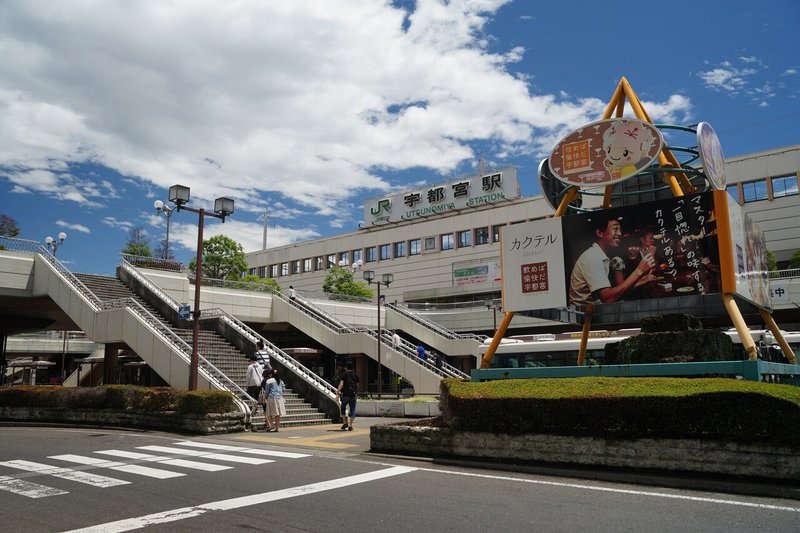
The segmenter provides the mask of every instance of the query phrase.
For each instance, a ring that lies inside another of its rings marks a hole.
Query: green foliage
[[[130,255],[146,257],[152,257],[152,252],[150,248],[149,241],[146,230],[142,226],[137,226],[130,229],[126,247],[120,251],[121,253]]]
[[[770,250],[766,250],[766,259],[769,272],[770,271],[778,271],[777,264],[777,260],[775,254]]]
[[[273,278],[262,278],[258,276],[252,274],[248,274],[241,279],[242,282],[247,283],[252,283],[261,285],[265,285],[273,289],[273,292],[280,293],[282,292],[281,288],[277,281]]]
[[[733,360],[733,343],[729,336],[719,330],[690,330],[688,331],[669,331],[653,333],[642,333],[622,340],[619,344],[617,362],[621,364],[714,361]]]
[[[358,282],[353,279],[353,273],[349,270],[336,266],[332,266],[324,280],[322,286],[323,292],[334,294],[338,294],[371,298],[374,292],[363,282]]]
[[[181,414],[191,414],[204,415],[210,413],[224,413],[236,410],[232,394],[222,391],[190,391],[165,387],[151,388],[117,385],[73,388],[46,386],[25,386],[0,388],[0,407],[40,407],[45,408],[138,410],[154,412],[167,412],[176,411]]]
[[[247,270],[246,256],[240,243],[224,235],[217,235],[203,242],[202,275],[210,278],[219,279],[238,280],[242,272]],[[196,258],[192,258],[189,264],[190,271],[196,274]]]
[[[796,250],[798,251],[794,252],[789,261],[788,267],[793,269],[794,268],[800,268],[800,250]]]
[[[2,214],[0,217],[0,237],[16,237],[20,232],[20,230],[15,219],[8,215]]]
[[[686,438],[747,442],[796,443],[800,437],[800,387],[722,378],[609,378],[587,377],[491,381],[479,383],[449,379],[442,381],[440,405],[445,424],[456,429],[514,434],[534,433],[609,438]]]

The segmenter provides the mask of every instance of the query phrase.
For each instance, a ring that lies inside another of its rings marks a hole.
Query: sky
[[[228,235],[249,252],[262,249],[266,214],[267,248],[356,230],[363,219],[363,202],[428,184],[438,184],[476,174],[482,156],[488,169],[516,166],[523,196],[538,195],[537,165],[568,132],[600,118],[621,77],[625,76],[655,122],[690,126],[704,120],[713,126],[728,157],[800,143],[800,41],[798,0],[633,2],[620,0],[526,1],[482,0],[443,1],[297,0],[169,0],[132,2],[124,0],[2,0],[0,8],[0,212],[16,219],[21,238],[39,241],[67,233],[56,255],[73,272],[112,275],[133,228],[143,228],[153,250],[165,236],[166,220],[153,209],[154,200],[168,201],[168,187],[179,184],[191,187],[191,207],[211,209],[217,196],[235,199],[235,213],[223,223],[207,217],[203,236]],[[170,249],[185,264],[196,251],[198,215],[182,210],[170,218]]]

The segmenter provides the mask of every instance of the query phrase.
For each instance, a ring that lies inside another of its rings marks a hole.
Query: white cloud
[[[782,74],[782,76],[793,76],[797,74],[798,72],[799,71],[795,68],[788,68],[790,69],[786,69]]]
[[[755,73],[755,69],[739,69],[732,67],[728,64],[725,68],[716,68],[711,70],[698,73],[698,75],[704,82],[707,87],[716,90],[724,90],[730,92],[736,92],[742,89],[748,82],[747,77]]]
[[[143,181],[143,190],[162,191],[176,183],[191,184],[193,201],[206,203],[223,194],[237,200],[237,211],[259,212],[279,201],[287,204],[286,218],[310,212],[329,217],[335,227],[349,217],[352,198],[389,191],[393,186],[381,172],[427,167],[444,175],[476,157],[470,143],[487,140],[497,147],[497,156],[547,152],[562,134],[596,118],[606,105],[601,99],[530,93],[527,77],[509,73],[508,65],[521,61],[526,51],[519,46],[499,53],[489,52],[490,37],[483,34],[487,21],[506,0],[418,1],[411,13],[386,2],[319,1],[219,2],[208,0],[176,0],[170,3],[86,1],[69,3],[69,9],[54,9],[48,0],[6,0],[0,9],[0,49],[4,52],[0,70],[0,163],[15,192],[31,192],[97,209],[107,199],[123,196],[118,184],[77,178],[69,172],[68,163],[98,163]],[[688,113],[689,102],[674,94],[664,102],[651,103],[663,117]],[[126,230],[132,224],[109,217],[103,223]]]
[[[91,230],[86,226],[82,224],[73,223],[69,223],[59,219],[55,223],[57,226],[77,231],[83,233],[90,234]]]

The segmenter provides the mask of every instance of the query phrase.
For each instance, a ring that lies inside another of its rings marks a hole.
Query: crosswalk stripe
[[[6,476],[0,476],[0,490],[2,490],[31,498],[39,498],[63,494],[67,494],[68,492],[39,484]]]
[[[48,458],[109,469],[160,479],[166,479],[184,476],[185,474],[166,470],[158,469],[137,465],[128,465],[124,463],[108,461],[91,457],[69,454],[52,456]]]
[[[101,488],[105,488],[122,485],[129,484],[130,482],[109,477],[67,468],[62,468],[40,463],[22,460],[14,460],[10,461],[0,462],[0,465],[44,475],[48,475],[65,479]]]
[[[169,453],[174,454],[195,456],[205,459],[210,459],[256,465],[270,463],[275,461],[267,459],[263,459],[251,457],[245,457],[226,454],[212,453],[200,453],[199,456],[197,451],[163,446],[143,446],[137,448],[139,449],[163,453]]]
[[[118,457],[156,462],[163,464],[199,470],[214,472],[234,468],[229,466],[206,463],[181,459],[174,459],[166,457],[134,452],[119,450],[102,450],[94,452],[96,453]]]
[[[176,445],[199,448],[206,449],[211,449],[223,451],[233,451],[258,455],[279,457],[286,458],[299,458],[310,457],[310,454],[305,454],[267,450],[258,449],[235,446],[189,441],[183,441],[175,443]]]

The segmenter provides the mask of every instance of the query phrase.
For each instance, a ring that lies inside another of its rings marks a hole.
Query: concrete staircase
[[[201,330],[198,339],[198,352],[207,360],[239,386],[245,389],[246,370],[249,363],[247,356],[216,332]],[[149,311],[165,327],[171,330],[188,344],[192,344],[193,330],[175,327],[152,306],[142,299],[118,278],[89,274],[75,273],[74,275],[95,295],[102,301],[106,301],[132,298]],[[294,392],[287,388],[285,396],[287,415],[281,418],[281,426],[329,424],[334,422]],[[253,427],[264,427],[265,422],[263,411],[259,408],[258,414],[252,418]]]

